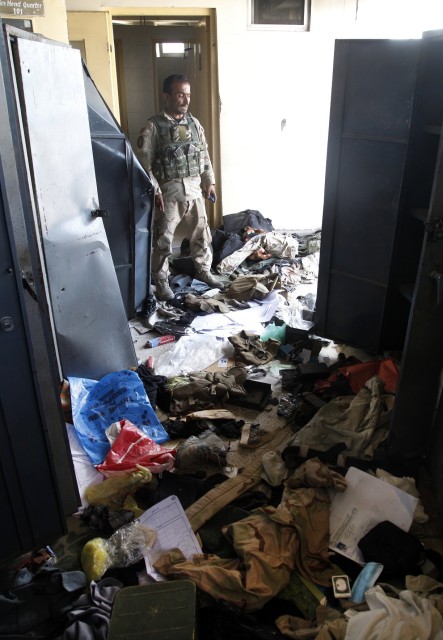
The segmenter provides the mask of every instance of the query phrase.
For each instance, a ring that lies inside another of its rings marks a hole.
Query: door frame
[[[216,9],[210,8],[185,8],[119,7],[104,7],[103,11],[108,12],[111,23],[114,17],[125,16],[141,16],[154,19],[155,18],[179,19],[185,17],[192,19],[199,18],[205,19],[206,23],[205,34],[208,59],[208,75],[209,79],[207,112],[208,116],[208,123],[205,128],[205,132],[214,168],[218,196],[216,204],[207,209],[209,225],[214,228],[220,227],[222,223],[221,155],[220,142],[220,106],[219,89],[216,22]]]

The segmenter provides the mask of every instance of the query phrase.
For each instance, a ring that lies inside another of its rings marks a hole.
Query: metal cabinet
[[[416,41],[360,40],[337,41],[335,50],[321,251],[315,324],[316,334],[365,349],[377,357],[387,350],[399,350],[402,358],[388,445],[391,454],[405,458],[432,460],[437,495],[443,508],[441,477],[443,454],[438,444],[443,440],[441,397],[443,381],[443,154],[442,139],[443,107],[443,31],[433,31]]]
[[[415,254],[409,256],[410,264],[395,265],[393,257],[402,217],[402,194],[405,170],[409,151],[409,139],[420,52],[420,41],[356,40],[338,40],[335,47],[322,233],[317,299],[315,318],[317,333],[351,345],[359,346],[375,353],[385,348],[396,349],[402,347],[409,311],[409,302],[399,296],[391,315],[385,312],[396,285],[393,275],[395,271],[416,269],[423,233],[417,232]]]

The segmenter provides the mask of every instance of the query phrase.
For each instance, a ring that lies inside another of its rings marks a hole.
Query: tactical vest
[[[177,178],[193,177],[200,176],[203,171],[209,168],[204,165],[205,150],[195,121],[191,115],[187,114],[187,124],[174,123],[161,115],[154,116],[150,118],[157,128],[159,140],[156,157],[153,163],[152,170],[154,175],[158,181],[171,180]]]

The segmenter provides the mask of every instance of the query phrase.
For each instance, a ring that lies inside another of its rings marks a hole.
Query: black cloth
[[[81,571],[61,571],[58,567],[44,566],[34,574],[25,568],[18,571],[8,592],[0,595],[0,637],[9,635],[24,636],[31,631],[36,638],[54,638],[59,631],[65,614],[71,609],[74,602],[87,585],[86,575]]]
[[[167,472],[163,472],[158,480],[158,485],[154,500],[155,504],[172,495],[176,495],[184,509],[187,508],[215,486],[227,480],[227,476],[221,473],[217,473],[207,477],[205,472],[200,471],[194,474],[180,474]]]
[[[424,548],[419,540],[411,534],[404,531],[389,521],[383,521],[370,530],[359,542],[358,546],[363,555],[365,562],[374,562],[381,563],[384,567],[379,580],[404,579],[406,575],[417,575],[421,572],[419,565],[425,558]]]
[[[234,233],[241,235],[242,231],[245,227],[249,226],[255,229],[256,228],[264,229],[266,231],[273,231],[274,229],[272,222],[269,218],[265,218],[259,211],[247,209],[241,212],[232,214],[224,215],[223,218],[223,230],[227,233]]]
[[[108,506],[100,504],[93,504],[86,507],[82,513],[81,518],[84,522],[104,535],[110,535],[122,526],[131,522],[134,518],[134,512],[129,510],[122,509],[118,511],[109,510]]]
[[[114,598],[123,585],[117,579],[110,577],[106,577],[96,583],[93,580],[90,584],[89,593],[81,596],[76,602],[67,617],[68,622],[63,634],[58,637],[57,640],[107,640]]]
[[[222,603],[218,603],[214,606],[203,608],[200,612],[200,636],[206,640],[226,640],[227,637],[231,640],[277,640],[285,638],[274,624],[260,621],[260,612],[252,614],[246,614],[232,606]],[[288,613],[293,613],[290,603],[287,603]]]
[[[136,371],[142,382],[150,403],[153,409],[156,410],[156,404],[157,394],[159,391],[164,392],[167,384],[167,378],[164,376],[154,374],[152,369],[142,364],[137,367]]]
[[[243,247],[244,243],[241,236],[237,233],[228,233],[219,229],[211,230],[212,238],[213,259],[212,266],[214,268],[226,257]]]

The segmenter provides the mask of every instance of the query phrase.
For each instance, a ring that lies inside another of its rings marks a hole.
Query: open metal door
[[[37,238],[32,228],[32,200],[27,179],[25,158],[21,144],[19,117],[16,106],[14,85],[11,73],[10,53],[0,20],[0,190],[0,481],[0,501],[3,524],[0,530],[0,560],[7,559],[49,543],[66,531],[65,517],[76,511],[80,503],[58,390],[58,365],[45,292],[46,283],[41,264]]]
[[[149,177],[137,158],[124,134],[95,85],[85,64],[83,64],[85,89],[88,107],[89,122],[98,192],[101,207],[110,213],[103,220],[128,320],[134,318],[150,293],[151,243],[153,203],[153,187]]]
[[[29,166],[29,179],[35,201],[35,228],[41,237],[44,262],[43,268],[47,273],[51,306],[63,378],[73,376],[98,379],[110,372],[135,366],[137,362],[102,217],[105,213],[100,208],[97,192],[81,58],[78,50],[15,30],[10,30],[10,46],[17,89],[18,108],[21,115]]]

